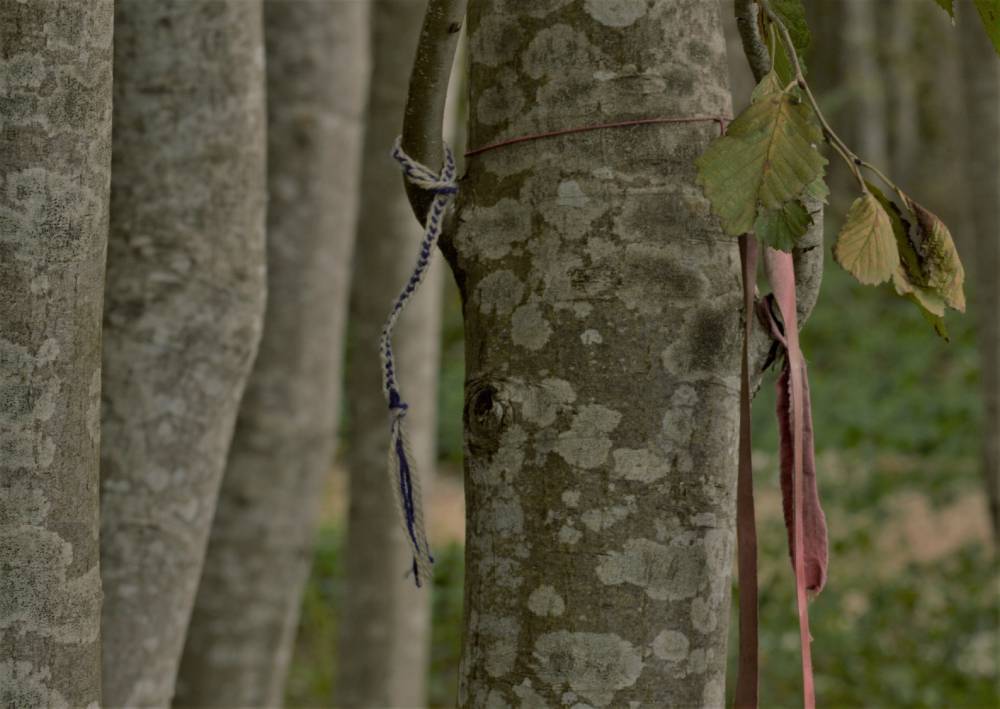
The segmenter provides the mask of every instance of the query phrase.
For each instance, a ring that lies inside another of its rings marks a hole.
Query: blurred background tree
[[[929,0],[851,0],[806,0],[815,42],[807,58],[811,80],[829,118],[859,143],[857,115],[882,116],[865,130],[903,186],[925,197],[926,204],[951,224],[967,267],[974,273],[969,315],[949,319],[951,343],[941,342],[913,306],[885,288],[875,291],[860,286],[829,259],[820,301],[802,336],[810,364],[820,484],[831,530],[831,581],[811,609],[818,696],[828,706],[975,707],[995,705],[997,676],[997,568],[987,501],[995,493],[996,451],[996,347],[995,275],[999,170],[988,147],[1000,144],[996,107],[998,61],[977,27],[965,37],[972,2],[959,3],[957,33],[947,16]],[[438,436],[439,476],[428,510],[436,558],[428,705],[453,706],[456,700],[462,593],[461,423],[463,368],[461,304],[450,278],[444,294]],[[780,515],[772,386],[765,384],[754,407],[755,454],[761,545],[762,706],[789,706],[800,702],[794,591]],[[332,477],[324,526],[303,608],[303,618],[287,696],[290,707],[323,704],[337,658],[328,646],[345,594],[341,546],[345,521],[341,472]],[[752,85],[734,26],[727,27],[735,109],[745,106]],[[879,60],[860,77],[847,56],[852,42],[875,42]],[[832,204],[845,204],[851,197],[849,180],[839,178],[834,170]],[[849,34],[848,9],[867,17],[873,28]],[[827,248],[840,225],[832,219],[827,222]],[[993,396],[991,424],[982,407]],[[725,19],[731,16],[731,2],[721,0]]]

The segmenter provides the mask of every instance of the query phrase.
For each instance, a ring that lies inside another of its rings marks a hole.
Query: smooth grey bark
[[[966,142],[965,171],[969,216],[967,222],[973,232],[971,239],[975,298],[974,303],[979,331],[984,408],[982,466],[985,486],[995,539],[1000,543],[1000,284],[997,279],[1000,272],[1000,60],[983,32],[971,1],[959,5],[959,24],[965,116],[964,134]]]
[[[446,247],[463,294],[466,335],[466,614],[460,693],[462,707],[549,706],[719,706],[723,705],[734,519],[741,304],[736,241],[725,237],[695,181],[694,160],[718,134],[718,124],[708,121],[589,132],[517,144],[471,157],[461,186],[457,235]],[[509,2],[481,0],[470,5],[471,147],[506,138],[590,124],[651,117],[730,115],[731,108],[719,6],[702,0]]]
[[[100,617],[101,599],[98,535],[101,359],[100,337],[111,159],[111,111],[113,6],[110,0],[70,4],[46,0],[28,3],[0,0],[0,100],[3,116],[0,134],[0,704],[4,707],[96,707],[100,699]]]
[[[259,339],[264,303],[265,132],[263,47],[260,0],[163,1],[119,0],[116,6],[113,175],[105,318],[102,471],[102,575],[106,597],[102,621],[104,701],[109,706],[166,706],[170,701],[238,405]]]
[[[888,140],[890,152],[890,166],[892,173],[902,179],[908,179],[913,172],[920,143],[918,118],[919,110],[917,93],[918,79],[918,65],[914,58],[917,14],[916,5],[912,0],[891,0],[883,13],[887,55],[885,91],[887,95],[888,113]]]
[[[856,152],[866,160],[878,166],[887,166],[886,103],[881,71],[877,56],[878,43],[876,39],[877,27],[876,4],[874,0],[843,0],[843,66],[847,85],[851,93],[851,132]]]
[[[297,627],[302,591],[310,569],[318,505],[335,454],[337,418],[340,411],[341,367],[358,195],[363,113],[368,75],[368,5],[362,2],[301,1],[264,3],[268,100],[268,300],[260,348],[240,409],[180,670],[175,706],[280,707]]]
[[[372,4],[371,46],[373,61],[364,146],[361,207],[351,301],[352,337],[349,378],[346,385],[350,431],[346,463],[350,475],[349,510],[345,555],[345,592],[341,617],[335,704],[340,707],[417,707],[425,705],[430,636],[430,587],[417,588],[407,574],[412,558],[395,506],[386,467],[388,437],[386,405],[380,389],[381,366],[374,347],[393,299],[413,269],[421,234],[400,184],[400,167],[386,156],[401,129],[409,79],[425,5],[404,0],[378,0]],[[426,499],[436,461],[436,420],[443,263],[433,264],[416,296],[410,301],[393,335],[396,369],[402,391],[410,407],[405,422]]]

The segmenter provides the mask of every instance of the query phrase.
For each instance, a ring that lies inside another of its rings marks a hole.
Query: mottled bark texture
[[[264,2],[268,100],[268,300],[260,349],[242,401],[178,679],[175,706],[280,707],[298,621],[302,590],[310,569],[318,506],[335,451],[337,416],[340,410],[341,364],[357,206],[363,111],[367,88],[368,6],[364,2],[297,1]]]
[[[349,515],[345,555],[346,587],[341,618],[335,704],[339,707],[417,707],[425,705],[429,650],[430,588],[417,589],[408,574],[412,558],[395,506],[386,467],[388,437],[386,405],[380,389],[380,361],[374,348],[392,300],[413,269],[421,234],[400,184],[401,172],[387,154],[401,129],[407,88],[425,5],[404,0],[378,0],[373,4],[371,44],[373,63],[364,146],[361,205],[350,311],[353,333],[350,354],[350,376],[346,385],[350,431],[346,462],[350,474]],[[393,335],[397,372],[403,396],[411,406],[405,422],[426,497],[434,472],[442,275],[442,262],[432,267],[419,291],[408,305]]]
[[[978,24],[979,19],[971,2],[962,2],[959,7],[959,29],[961,37],[962,82],[964,91],[966,155],[965,165],[969,218],[967,222],[973,232],[970,241],[973,249],[963,257],[972,262],[975,281],[974,305],[979,329],[984,407],[982,463],[985,487],[996,541],[1000,542],[1000,282],[997,277],[1000,272],[1000,61]]]
[[[104,701],[109,706],[166,706],[170,701],[240,397],[257,347],[264,305],[265,128],[263,47],[260,0],[163,1],[119,0],[116,9],[112,199],[105,315],[102,471],[102,575],[106,597],[102,622]]]
[[[736,242],[724,236],[695,180],[694,160],[718,133],[718,124],[706,121],[590,132],[518,144],[470,158],[459,198],[458,231],[449,249],[464,299],[466,338],[466,624],[459,694],[461,706],[719,707],[723,704],[734,518],[741,305]],[[530,133],[626,119],[728,115],[731,110],[719,5],[701,0],[554,0],[532,3],[480,0],[470,5],[471,147]]]
[[[110,175],[113,6],[111,0],[77,3],[0,0],[0,251],[0,707],[95,707],[100,699],[100,591],[99,552],[100,334]]]

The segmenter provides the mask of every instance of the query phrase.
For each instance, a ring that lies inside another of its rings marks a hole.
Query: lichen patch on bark
[[[539,636],[534,647],[534,671],[538,678],[549,685],[555,693],[568,687],[598,707],[605,707],[613,702],[617,691],[634,684],[643,670],[641,651],[616,634],[557,631]]]

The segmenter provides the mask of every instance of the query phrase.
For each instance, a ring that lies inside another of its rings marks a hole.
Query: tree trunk
[[[877,24],[876,5],[874,0],[844,0],[843,57],[845,78],[851,94],[851,125],[855,151],[866,160],[878,166],[887,166],[887,156],[886,111],[883,77],[877,55],[879,46],[876,40]]]
[[[268,90],[268,301],[260,349],[240,410],[179,676],[176,706],[280,707],[297,625],[302,591],[310,569],[318,504],[335,453],[337,418],[340,410],[341,362],[357,204],[363,111],[367,81],[368,9],[366,3],[314,2],[266,2],[264,8]]]
[[[1000,63],[982,29],[972,3],[966,2],[959,6],[959,29],[961,36],[962,81],[965,94],[966,192],[973,234],[967,241],[973,244],[975,289],[974,306],[979,327],[982,375],[982,388],[985,408],[982,458],[984,481],[996,540],[1000,543],[1000,286],[997,279],[1000,272]]]
[[[464,707],[546,706],[722,706],[724,696],[736,467],[741,303],[736,242],[724,236],[695,180],[694,161],[720,129],[706,121],[600,130],[510,145],[472,157],[459,196],[458,233],[445,247],[463,293],[466,336],[466,615],[459,702]],[[515,4],[497,0],[479,0],[470,7],[471,93],[470,146],[528,134],[631,119],[730,115],[726,60],[718,3],[692,0]]]
[[[0,136],[0,515],[0,705],[7,707],[96,707],[100,699],[100,590],[99,547],[100,334],[110,178],[113,2],[107,0],[76,3],[0,0],[0,77],[4,124]]]
[[[401,172],[387,155],[401,128],[408,82],[425,5],[405,0],[379,0],[373,4],[372,31],[373,72],[370,87],[362,175],[362,200],[351,302],[352,337],[349,378],[346,385],[351,436],[345,460],[350,474],[349,515],[345,557],[346,589],[340,628],[336,705],[343,707],[417,707],[425,705],[429,650],[430,588],[418,589],[406,574],[411,565],[411,553],[396,513],[386,469],[387,411],[380,389],[381,371],[375,345],[393,298],[413,268],[422,231],[414,221],[401,186]],[[398,377],[410,407],[406,425],[425,492],[430,489],[436,458],[436,413],[439,358],[442,264],[436,264],[404,313],[394,335]]]
[[[888,39],[887,44],[886,82],[883,87],[887,95],[888,113],[887,127],[891,159],[888,166],[892,174],[907,184],[912,182],[917,153],[920,141],[919,136],[917,89],[918,82],[917,63],[914,59],[917,14],[913,0],[892,0],[885,13],[883,26]]]
[[[219,0],[211,2],[118,0],[115,30],[115,93],[112,202],[104,349],[104,434],[102,450],[102,574],[106,598],[103,618],[105,703],[110,706],[166,706],[170,701],[238,405],[257,346],[264,302],[264,70],[260,0]]]

